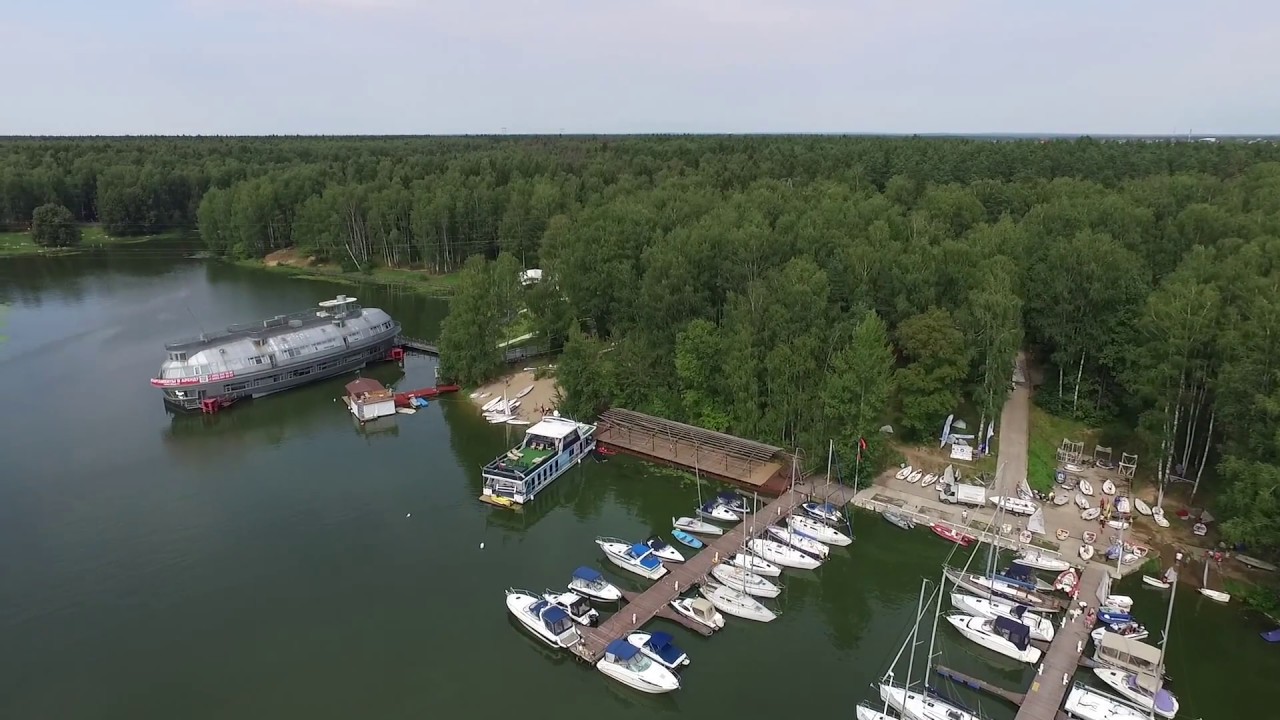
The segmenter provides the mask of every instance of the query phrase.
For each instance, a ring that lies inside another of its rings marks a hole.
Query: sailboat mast
[[[946,579],[944,570],[940,583],[936,591],[938,597],[930,639],[925,671],[923,678],[923,689],[927,692],[929,674],[932,668],[932,662],[934,654],[938,619],[942,610],[942,595],[944,594]]]
[[[1174,601],[1177,591],[1177,572],[1175,568],[1170,568],[1170,573],[1173,577],[1169,603],[1164,628],[1162,632],[1162,638],[1159,657],[1157,665],[1156,676],[1157,682],[1163,683],[1164,663],[1172,616]],[[1154,703],[1152,709],[1154,718]]]
[[[829,440],[829,445],[828,462],[826,475],[828,488],[830,487],[831,481],[832,464],[834,452],[834,439]]]
[[[904,688],[909,686],[913,674],[915,649],[918,642],[918,638],[919,622],[923,613],[925,593],[928,581],[926,578],[922,578],[922,582],[915,619],[909,641],[912,650],[909,659],[907,678]],[[902,651],[900,649],[899,657]]]

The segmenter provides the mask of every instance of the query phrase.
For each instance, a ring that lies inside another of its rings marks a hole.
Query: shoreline
[[[374,267],[366,271],[348,271],[335,264],[315,262],[313,258],[303,258],[291,247],[268,254],[262,258],[240,259],[219,256],[218,259],[246,268],[260,269],[283,274],[300,279],[317,279],[352,285],[373,284],[391,287],[400,287],[439,297],[450,297],[453,293],[458,273],[433,274],[425,270],[379,267]]]
[[[554,377],[535,378],[536,369],[526,368],[502,376],[471,391],[467,397],[478,410],[493,399],[503,397],[504,391],[508,400],[515,400],[521,391],[530,388],[526,394],[518,398],[520,404],[512,414],[523,423],[535,423],[545,415],[550,415],[557,405],[556,396],[557,391]],[[546,413],[541,412],[540,408],[548,409]]]

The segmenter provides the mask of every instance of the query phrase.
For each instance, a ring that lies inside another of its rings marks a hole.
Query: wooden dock
[[[982,691],[1004,699],[1014,705],[1022,705],[1026,694],[1010,691],[977,678],[943,666],[937,666],[935,669],[938,674],[951,681],[969,688]]]
[[[602,413],[596,437],[600,444],[652,461],[698,472],[768,496],[781,496],[789,487],[789,462],[780,448],[620,408],[613,408]]]
[[[438,346],[425,340],[401,335],[397,337],[395,341],[396,345],[408,351],[439,357],[440,354]]]
[[[579,629],[584,640],[574,645],[573,652],[583,660],[594,663],[601,658],[607,645],[613,640],[625,637],[655,617],[671,618],[670,602],[704,582],[715,564],[725,560],[741,550],[747,539],[758,537],[764,533],[767,526],[777,522],[811,497],[843,506],[852,496],[852,490],[836,484],[811,487],[798,481],[795,487],[763,507],[756,514],[750,514],[723,535],[707,543],[706,547],[683,563],[665,564],[669,572],[645,591],[637,595],[627,594],[628,603],[597,627]]]
[[[1091,628],[1086,625],[1084,614],[1074,615],[1069,611],[1064,616],[1065,624],[1059,628],[1043,659],[1016,715],[1014,720],[1049,720],[1057,716],[1081,659],[1085,647],[1089,641],[1089,632]],[[1077,597],[1096,607],[1096,596],[1108,572],[1107,568],[1097,563],[1090,563],[1082,574]]]

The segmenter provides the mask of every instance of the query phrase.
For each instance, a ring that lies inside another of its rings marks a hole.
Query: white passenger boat
[[[960,633],[973,642],[1013,659],[1028,663],[1037,663],[1041,657],[1041,650],[1030,645],[1030,629],[1020,621],[1005,617],[998,617],[992,620],[981,617],[961,614],[950,614],[945,617]]]
[[[521,443],[484,466],[482,470],[483,484],[482,495],[504,497],[521,504],[532,501],[536,495],[588,455],[595,447],[595,426],[555,416],[544,418],[527,429]],[[507,414],[500,422],[506,422],[514,418]]]
[[[665,667],[673,669],[691,663],[686,653],[675,645],[672,636],[663,632],[657,632],[651,633],[640,631],[628,634],[627,641],[641,650],[642,653]]]
[[[569,589],[581,595],[603,602],[616,602],[622,599],[621,591],[615,586],[605,580],[600,572],[592,568],[582,566],[575,570],[568,585]]]
[[[851,538],[828,525],[812,518],[800,515],[789,515],[786,519],[787,524],[792,530],[813,538],[823,543],[838,546],[846,546],[852,543]]]
[[[735,566],[724,563],[715,565],[711,571],[712,577],[727,586],[757,597],[770,598],[778,597],[781,588],[763,577],[754,573]]]
[[[560,593],[548,589],[543,595],[544,600],[566,611],[572,620],[582,625],[593,626],[598,622],[599,614],[590,604],[588,599],[574,592],[566,592]]]
[[[1039,506],[1032,502],[1021,498],[1009,496],[994,496],[987,499],[994,505],[1008,512],[1025,515],[1033,515],[1039,510]]]
[[[740,552],[730,557],[727,562],[731,565],[744,569],[764,577],[778,577],[781,573],[780,567],[750,553]]]
[[[636,690],[651,694],[662,694],[677,690],[680,686],[679,678],[669,669],[653,661],[632,644],[622,639],[616,639],[608,644],[603,658],[595,665],[599,671],[609,677]]]
[[[1140,675],[1110,668],[1094,668],[1095,675],[1124,698],[1144,710],[1152,710],[1163,718],[1174,718],[1179,707],[1179,703],[1174,695],[1163,689],[1161,679],[1145,674]]]
[[[1061,572],[1070,568],[1071,564],[1057,556],[1048,554],[1034,548],[1026,548],[1012,561],[1017,564],[1052,572]]]
[[[681,517],[679,518],[672,518],[673,527],[690,533],[713,536],[718,536],[723,534],[723,530],[718,527],[699,519],[688,517]]]
[[[506,603],[509,611],[536,637],[553,648],[569,648],[581,640],[573,621],[565,610],[550,603],[531,591],[508,589],[506,593]]]
[[[677,598],[669,603],[674,611],[689,619],[713,630],[723,629],[725,622],[723,615],[708,600],[700,598]]]
[[[1055,627],[1053,621],[1028,611],[1027,606],[992,598],[982,598],[962,593],[952,592],[950,596],[952,605],[961,612],[969,615],[991,619],[1006,617],[1022,623],[1028,627],[1031,639],[1039,641],[1051,642],[1055,635]]]
[[[1148,713],[1130,704],[1076,682],[1068,694],[1063,709],[1069,716],[1081,720],[1148,720]]]
[[[826,559],[830,551],[827,546],[813,538],[788,528],[784,528],[771,524],[767,529],[768,533],[778,541],[791,546],[808,554],[821,559]]]
[[[655,534],[644,542],[661,561],[681,563],[686,559],[680,551],[667,543]]]
[[[665,567],[649,547],[643,544],[633,544],[617,538],[599,537],[595,540],[611,562],[623,569],[646,578],[655,580],[665,575],[667,571]]]
[[[769,562],[782,567],[801,569],[816,569],[821,565],[821,561],[792,547],[767,538],[754,538],[747,541],[747,549],[753,554]]]
[[[776,614],[751,596],[736,589],[713,583],[708,583],[699,587],[699,592],[719,610],[726,614],[760,622],[770,622],[776,618]]]

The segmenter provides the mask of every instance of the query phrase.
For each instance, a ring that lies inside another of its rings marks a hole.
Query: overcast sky
[[[0,104],[0,134],[248,134],[780,132],[994,132],[1255,134],[1280,132],[1280,2],[1143,0],[478,0],[5,0],[0,6],[7,86]]]

